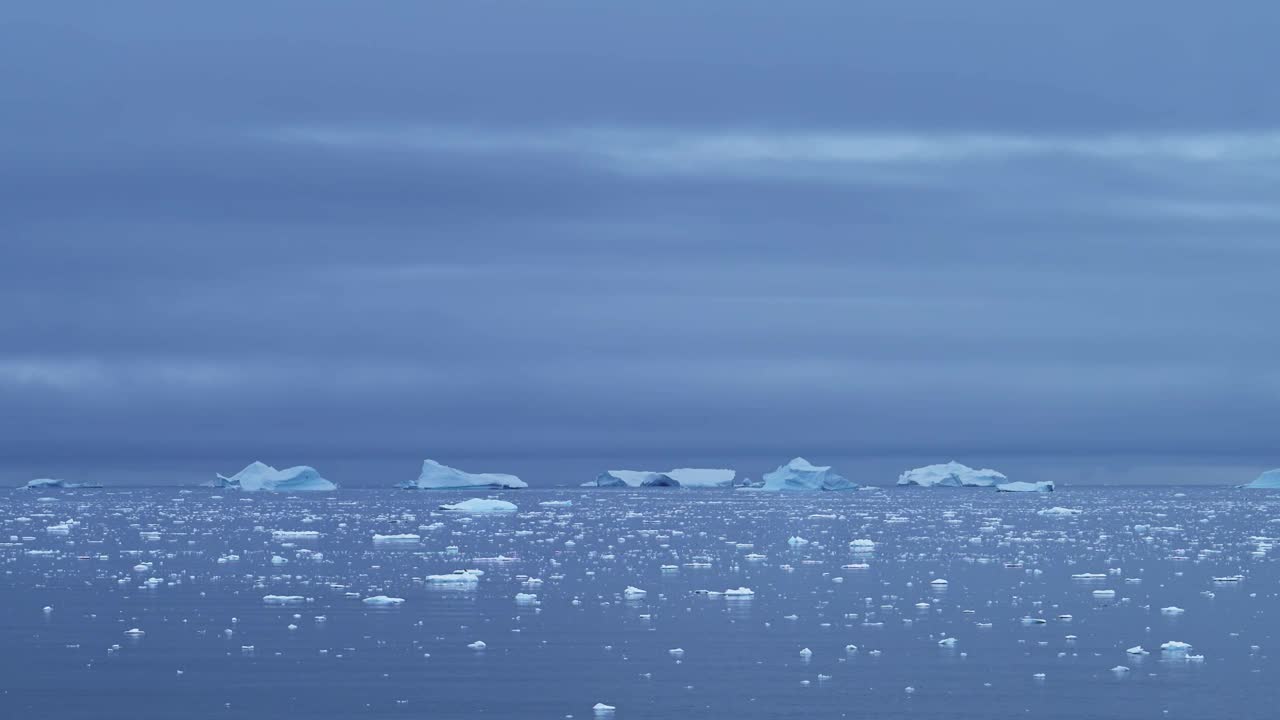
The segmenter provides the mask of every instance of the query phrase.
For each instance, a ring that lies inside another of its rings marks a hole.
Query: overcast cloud
[[[295,2],[244,4],[18,3],[0,26],[0,432],[0,482],[13,485],[38,475],[113,482],[194,482],[259,459],[277,465],[312,464],[340,484],[382,486],[413,476],[424,456],[476,470],[516,472],[536,484],[577,483],[608,467],[731,466],[753,477],[799,453],[864,482],[889,482],[906,466],[954,459],[1026,478],[1082,482],[1241,482],[1280,462],[1280,98],[1271,88],[1280,59],[1280,5],[1260,0],[1224,7],[1162,2],[597,2]]]

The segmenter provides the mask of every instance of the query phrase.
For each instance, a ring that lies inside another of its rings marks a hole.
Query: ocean
[[[1053,493],[1006,494],[984,489],[887,488],[869,491],[781,494],[724,490],[529,490],[494,492],[355,490],[287,495],[195,488],[4,491],[0,496],[0,717],[70,720],[205,718],[949,718],[1270,718],[1280,703],[1276,661],[1280,576],[1271,546],[1280,531],[1280,494],[1220,488],[1066,488]],[[515,503],[515,513],[463,515],[438,510],[439,504],[491,496]],[[419,536],[376,543],[374,535]]]

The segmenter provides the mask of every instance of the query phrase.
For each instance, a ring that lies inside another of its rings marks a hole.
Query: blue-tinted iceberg
[[[859,486],[833,471],[830,466],[814,466],[803,458],[797,457],[776,469],[763,475],[764,483],[763,489],[770,491],[812,491],[823,490],[830,491],[855,489]]]
[[[1053,481],[1043,481],[1039,482],[1012,482],[995,485],[997,491],[1004,492],[1051,492],[1055,489]]]
[[[609,487],[620,488],[633,487],[727,488],[732,487],[737,472],[728,469],[678,468],[664,472],[613,470],[601,473],[593,480],[583,483],[582,487]]]
[[[1240,487],[1248,489],[1280,489],[1280,469],[1275,469],[1264,472],[1251,482]]]
[[[526,483],[514,475],[498,473],[470,473],[441,464],[428,458],[424,463],[418,480],[402,483],[396,487],[410,489],[519,489],[529,487]]]
[[[219,487],[249,491],[291,492],[298,491],[331,491],[337,488],[336,484],[324,478],[311,466],[296,466],[280,470],[260,462],[254,462],[231,477],[218,474]]]
[[[923,487],[991,487],[1009,481],[1004,474],[991,469],[976,470],[958,462],[953,461],[943,464],[936,464],[910,470],[901,474],[897,482],[898,485],[915,485]]]

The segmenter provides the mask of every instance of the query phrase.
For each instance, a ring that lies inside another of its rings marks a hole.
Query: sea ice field
[[[1232,489],[1074,487],[1052,493],[1001,493],[963,488],[906,488],[785,494],[726,490],[606,489],[479,491],[338,490],[326,493],[248,493],[212,488],[16,490],[0,493],[0,718],[266,718],[1270,718],[1280,703],[1278,568],[1271,549],[1280,532],[1280,494]]]

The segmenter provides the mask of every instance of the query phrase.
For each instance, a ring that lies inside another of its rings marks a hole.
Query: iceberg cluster
[[[678,468],[665,472],[612,470],[600,473],[594,480],[583,483],[582,487],[623,488],[658,487],[703,488],[725,488],[732,487],[737,472],[728,469]]]
[[[218,474],[219,487],[247,491],[275,491],[282,492],[305,491],[329,491],[337,489],[337,485],[325,479],[311,466],[297,466],[280,470],[260,462],[255,461],[231,477]]]
[[[1240,487],[1247,489],[1280,489],[1280,468],[1264,472],[1251,482]]]
[[[832,471],[830,466],[814,466],[803,458],[797,457],[776,469],[763,475],[764,483],[763,489],[769,491],[802,491],[823,490],[827,491],[852,490],[858,487],[855,483]]]
[[[990,487],[1007,482],[1008,478],[1004,474],[992,469],[976,470],[958,462],[952,461],[947,463],[930,465],[906,471],[899,476],[898,485],[915,485],[923,487]]]
[[[415,481],[404,482],[396,487],[407,489],[522,489],[528,487],[527,483],[514,475],[499,473],[471,473],[447,466],[430,459],[425,459],[419,478]]]

